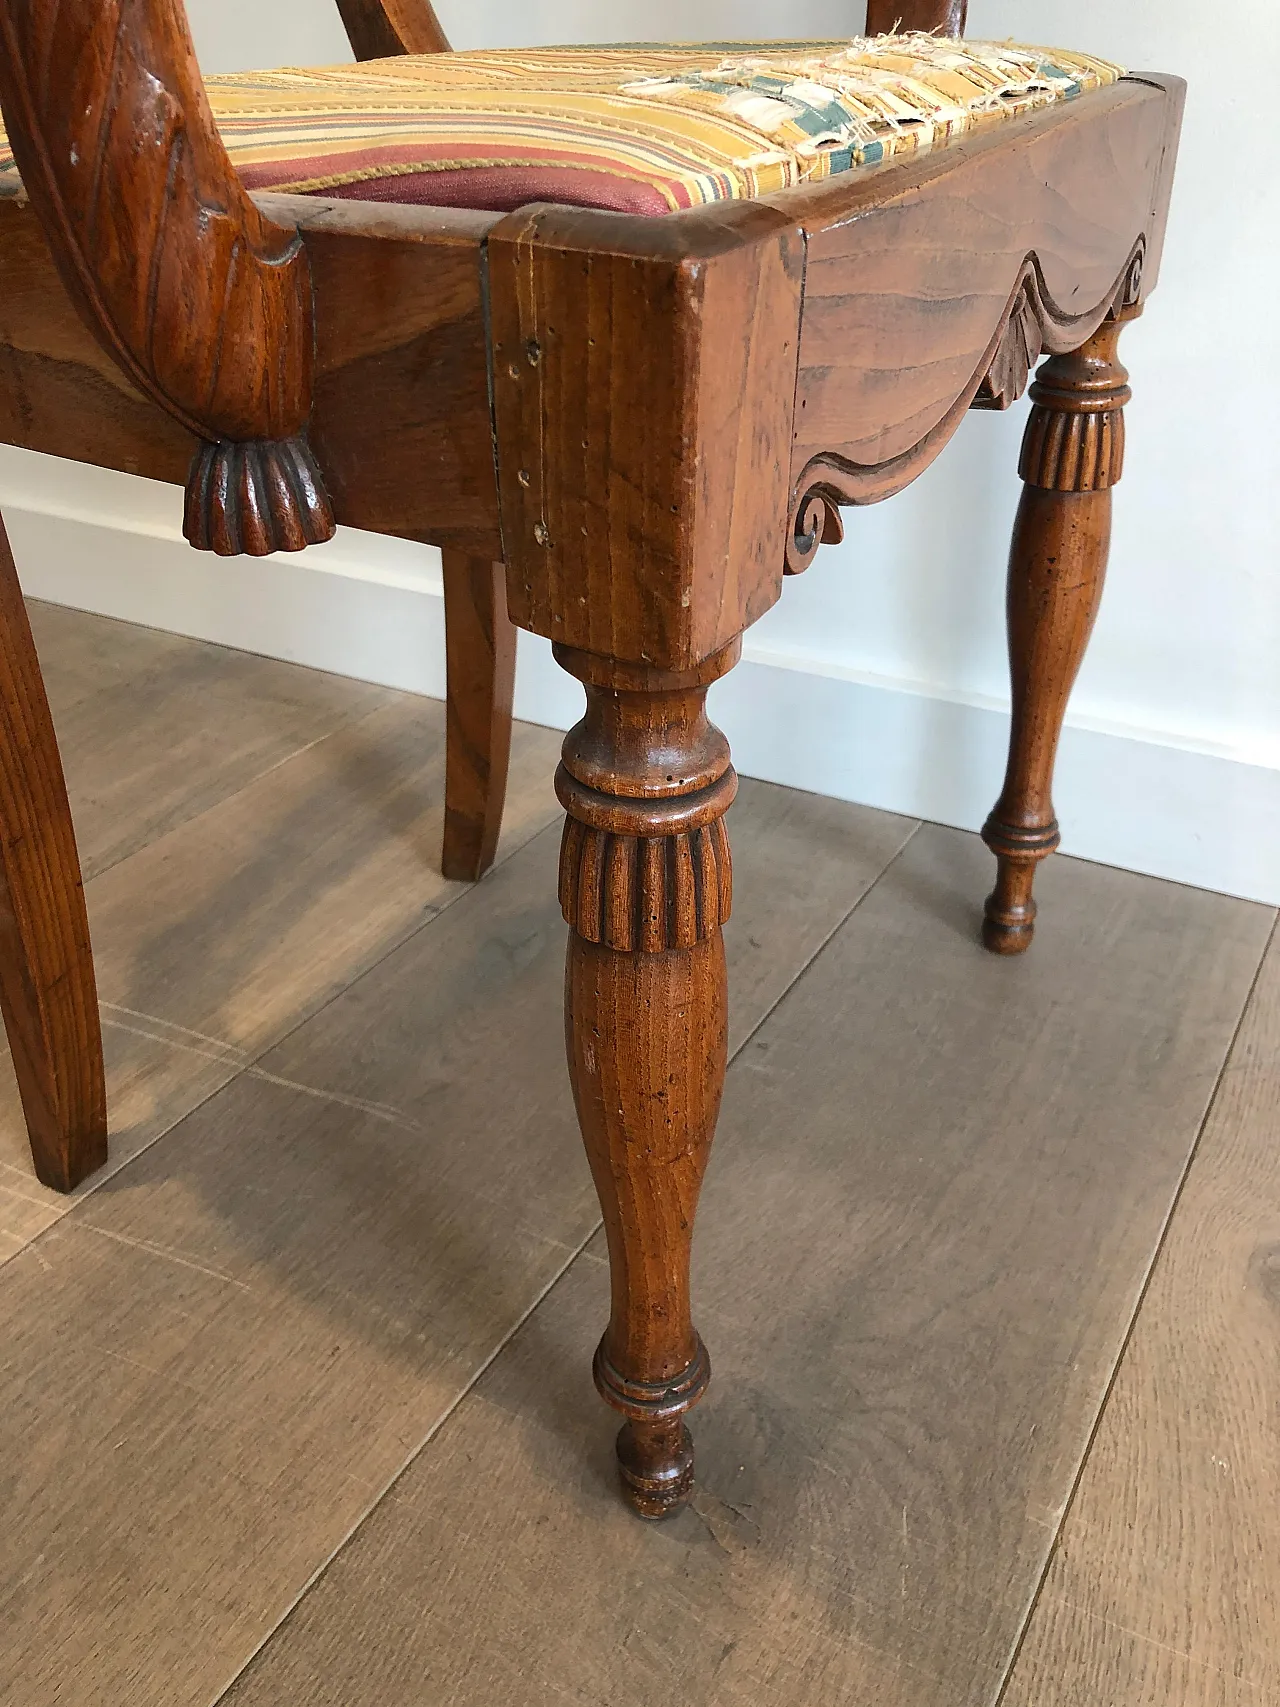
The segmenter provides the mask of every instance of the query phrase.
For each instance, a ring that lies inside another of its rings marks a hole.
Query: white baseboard
[[[55,463],[11,454],[0,465],[0,499],[26,592],[36,597],[435,697],[445,692],[443,606],[438,553],[430,548],[349,531],[300,557],[225,560],[194,553],[180,539],[178,494],[170,488],[77,468],[73,505]],[[713,715],[730,737],[739,770],[748,775],[970,829],[979,827],[1002,780],[1008,716],[999,706],[956,699],[914,684],[823,672],[810,661],[777,654],[748,637],[742,665],[713,690]],[[1091,728],[1069,721],[1062,742],[1055,792],[1067,853],[1275,905],[1280,904],[1280,770],[1159,738],[1158,733]],[[555,666],[546,643],[522,634],[515,709],[520,717],[554,727],[568,727],[581,714],[581,689]]]

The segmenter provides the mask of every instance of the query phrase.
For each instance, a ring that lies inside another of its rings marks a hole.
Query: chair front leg
[[[0,999],[38,1179],[55,1190],[69,1191],[107,1159],[105,1078],[94,972],[78,855],[57,743],[32,636],[7,537],[0,520]]]
[[[1036,912],[1032,891],[1036,866],[1059,846],[1060,833],[1051,798],[1054,767],[1065,711],[1101,601],[1110,541],[1113,485],[1121,478],[1124,448],[1124,404],[1129,400],[1128,375],[1117,359],[1117,340],[1133,310],[1106,322],[1078,351],[1045,362],[1031,390],[1033,406],[1024,441],[1020,470],[1024,484],[1010,555],[1007,602],[1012,698],[1011,742],[1004,788],[981,833],[999,862],[996,887],[986,902],[983,935],[986,948],[1001,954],[1021,954],[1032,942]]]
[[[442,553],[445,602],[447,669],[447,734],[446,797],[442,868],[446,878],[475,882],[494,863],[505,801],[512,728],[512,709],[516,661],[516,631],[507,614],[504,566],[448,549]]]
[[[605,1222],[611,1267],[611,1316],[593,1365],[601,1396],[627,1419],[616,1441],[623,1489],[632,1507],[645,1518],[661,1518],[685,1503],[693,1483],[693,1450],[683,1415],[707,1389],[711,1366],[690,1314],[690,1251],[696,1207],[719,1109],[727,1057],[727,991],[722,926],[731,908],[731,867],[723,817],[737,789],[726,740],[705,718],[706,688],[737,659],[737,642],[699,669],[679,674],[623,665],[557,646],[557,659],[587,687],[587,714],[566,739],[556,790],[567,812],[560,871],[560,899],[570,929],[566,982],[566,1039],[577,1111]]]

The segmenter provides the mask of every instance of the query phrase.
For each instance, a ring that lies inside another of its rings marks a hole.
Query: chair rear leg
[[[1126,372],[1116,357],[1117,339],[1134,310],[1107,322],[1078,351],[1045,362],[1030,393],[1034,403],[1024,442],[1020,472],[1025,484],[1014,532],[1008,579],[1008,619],[1013,710],[1009,761],[1003,791],[983,829],[983,838],[998,860],[997,885],[986,903],[982,940],[992,952],[1011,955],[1025,951],[1032,941],[1037,906],[1031,894],[1037,865],[1058,847],[1060,835],[1051,797],[1054,765],[1066,708],[1099,608],[1109,551],[1113,486],[1121,476],[1124,447],[1124,405],[1130,397]]]
[[[493,864],[503,815],[510,749],[517,634],[507,615],[504,566],[445,549],[443,556],[448,686],[446,800],[442,869],[447,878],[465,881],[477,880]]]
[[[94,971],[80,868],[60,757],[33,639],[8,540],[0,519],[0,998],[37,1175],[46,1186],[68,1192],[107,1159],[105,1075]]]

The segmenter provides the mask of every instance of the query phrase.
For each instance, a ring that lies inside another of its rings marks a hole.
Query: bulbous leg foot
[[[1037,907],[1032,892],[1037,865],[1058,848],[1060,837],[1056,819],[1037,826],[1012,826],[993,812],[982,832],[984,841],[998,859],[996,884],[985,904],[982,938],[985,947],[993,953],[1009,956],[1025,953],[1033,939]]]
[[[1033,941],[1036,904],[1030,893],[1035,867],[1014,867],[1001,863],[996,886],[985,902],[982,938],[985,947],[993,953],[1009,956],[1024,953]]]
[[[687,1503],[694,1483],[694,1454],[691,1433],[680,1417],[658,1422],[625,1421],[617,1436],[616,1449],[623,1495],[633,1510],[641,1517],[654,1522],[674,1514]]]

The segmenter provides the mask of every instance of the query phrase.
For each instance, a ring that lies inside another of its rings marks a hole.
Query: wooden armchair
[[[556,787],[567,814],[559,885],[569,936],[567,990],[570,1075],[610,1243],[613,1311],[594,1365],[599,1391],[626,1419],[618,1440],[624,1488],[636,1511],[657,1517],[688,1497],[693,1453],[683,1416],[707,1388],[710,1364],[689,1312],[689,1241],[727,1062],[723,926],[732,905],[725,813],[736,790],[727,742],[705,716],[706,689],[735,664],[742,634],[841,529],[839,505],[874,503],[901,490],[938,455],[969,407],[1007,408],[1039,359],[1008,588],[1014,711],[1008,776],[984,834],[999,863],[984,930],[988,948],[1018,953],[1033,934],[1032,874],[1059,839],[1049,793],[1058,731],[1101,593],[1128,389],[1116,342],[1155,284],[1180,125],[1181,83],[1134,75],[1009,115],[993,97],[961,135],[908,151],[909,121],[891,123],[882,164],[809,155],[813,181],[722,196],[661,216],[508,195],[509,207],[401,205],[388,183],[359,180],[328,196],[248,194],[229,157],[196,66],[181,0],[0,0],[0,104],[25,193],[0,200],[0,435],[10,442],[186,484],[186,534],[195,547],[255,554],[325,539],[339,520],[444,547],[450,684],[446,871],[475,878],[493,857],[505,779],[516,624],[554,640],[558,661],[586,686],[587,714],[566,739]],[[88,930],[57,748],[9,550],[0,531],[0,942],[3,1006],[40,1178],[68,1190],[105,1158],[102,1062]],[[358,57],[435,54],[447,45],[427,0],[337,0]],[[964,30],[964,0],[871,0],[869,29]]]

